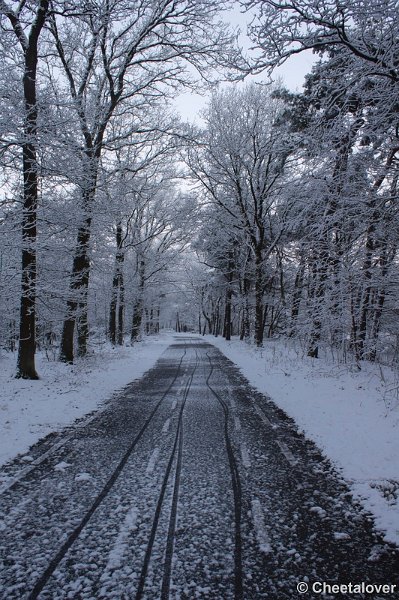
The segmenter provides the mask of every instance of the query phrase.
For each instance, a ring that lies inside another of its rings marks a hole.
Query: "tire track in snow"
[[[57,552],[50,561],[46,569],[38,579],[28,597],[28,600],[36,600],[44,588],[58,566],[70,548],[78,538],[97,509],[108,495],[124,468],[129,458],[152,421],[159,408],[169,393],[178,377],[181,370],[181,366],[186,353],[185,349],[179,363],[172,381],[154,408],[136,436],[126,451],[101,491],[97,496],[91,506],[75,529],[70,534]]]
[[[224,426],[225,443],[230,467],[234,501],[235,528],[234,545],[234,600],[243,600],[243,583],[242,560],[242,542],[241,525],[242,509],[241,486],[240,478],[236,460],[230,438],[228,423],[229,423],[229,409],[227,404],[210,384],[210,380],[214,370],[214,366],[210,357],[209,353],[206,353],[210,366],[210,371],[206,383],[211,392],[221,405],[223,410],[225,419]]]
[[[155,512],[152,526],[146,550],[135,596],[135,600],[140,600],[143,598],[148,570],[151,560],[154,545],[169,480],[173,465],[176,458],[176,465],[173,489],[172,503],[166,545],[164,567],[160,600],[167,600],[169,596],[170,583],[171,575],[177,512],[183,449],[183,415],[186,402],[198,363],[198,357],[195,366],[186,383],[183,395],[183,401],[180,409],[176,433],[172,450],[164,476]]]

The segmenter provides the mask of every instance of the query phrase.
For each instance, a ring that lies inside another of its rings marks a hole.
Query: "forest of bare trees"
[[[197,249],[205,267],[198,305],[206,329],[228,337],[232,332],[242,338],[253,338],[259,347],[266,337],[281,335],[299,338],[309,356],[318,357],[320,346],[329,347],[340,360],[381,359],[397,359],[397,281],[399,129],[398,67],[399,15],[395,2],[278,2],[258,1],[241,3],[257,14],[250,27],[250,36],[259,51],[253,68],[270,73],[293,55],[312,48],[318,59],[306,79],[303,93],[290,93],[281,86],[261,86],[254,84],[213,94],[205,115],[205,125],[186,154],[186,162],[206,201]]]
[[[284,335],[300,342],[308,355],[316,358],[327,346],[340,361],[387,360],[394,362],[399,358],[398,294],[399,56],[399,10],[394,0],[300,1],[244,0],[240,2],[205,0],[87,0],[0,2],[0,91],[1,97],[0,130],[1,189],[0,204],[0,343],[4,351],[16,353],[17,377],[36,379],[35,354],[39,350],[67,363],[86,355],[97,341],[107,337],[112,344],[135,343],[144,335],[170,326],[249,340],[261,347],[267,338]],[[294,93],[269,77],[292,56],[311,49],[315,59],[302,91]],[[185,90],[207,92],[209,101],[196,125],[181,122],[172,99]],[[241,9],[252,49],[244,55],[234,32],[225,24],[232,8]]]

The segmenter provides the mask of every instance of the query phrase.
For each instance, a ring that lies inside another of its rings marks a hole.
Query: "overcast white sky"
[[[285,86],[292,91],[300,91],[304,82],[305,75],[310,72],[312,65],[315,61],[315,58],[311,51],[291,57],[284,65],[275,71],[275,77],[281,77]],[[207,103],[207,96],[203,96],[193,93],[185,93],[176,98],[175,103],[177,109],[184,120],[195,121],[199,119],[199,112],[204,108]],[[245,49],[250,48],[250,42],[245,33],[246,32],[247,24],[250,19],[247,15],[242,14],[238,6],[235,10],[225,13],[223,20],[230,22],[233,28],[239,27],[241,31],[240,42]],[[261,75],[254,77],[248,77],[245,81],[267,81],[267,75]]]

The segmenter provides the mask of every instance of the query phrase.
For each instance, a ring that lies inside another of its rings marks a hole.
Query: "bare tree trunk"
[[[216,338],[220,335],[220,298],[218,298],[215,309],[214,318],[213,320],[214,326],[213,325],[214,330],[213,332]]]
[[[330,247],[332,232],[337,233],[338,224],[336,215],[338,207],[338,203],[347,175],[348,161],[351,150],[355,142],[357,133],[364,123],[363,117],[359,114],[340,141],[336,155],[333,173],[334,189],[327,199],[323,225],[319,245],[316,269],[314,278],[313,297],[313,319],[308,348],[308,357],[318,358],[319,343],[321,335],[322,321],[321,314],[326,293],[326,287],[329,271],[337,269],[336,257],[331,256]],[[337,311],[339,305],[335,301],[330,309]]]
[[[36,284],[37,276],[36,253],[38,192],[38,172],[36,151],[37,147],[37,116],[36,79],[38,59],[38,40],[48,14],[49,6],[49,0],[40,0],[28,37],[26,37],[18,15],[6,6],[2,6],[2,11],[6,14],[21,45],[24,55],[24,68],[23,83],[25,114],[24,119],[24,142],[22,146],[23,168],[23,193],[22,240],[23,244],[21,261],[22,265],[19,340],[16,378],[38,379],[35,364],[36,334]]]
[[[302,256],[300,262],[298,269],[296,273],[294,285],[293,296],[292,300],[290,325],[289,336],[291,337],[295,336],[297,332],[296,328],[302,294],[303,282],[305,270],[305,262]]]
[[[109,315],[109,338],[112,344],[118,343],[118,345],[123,345],[123,325],[124,303],[124,287],[123,272],[124,254],[122,246],[123,241],[122,236],[122,224],[119,222],[116,229],[116,251],[114,271],[112,286],[112,290]]]
[[[77,352],[79,357],[84,357],[87,353],[87,347],[89,335],[88,310],[88,304],[87,300],[88,292],[87,286],[83,291],[83,292],[79,306],[79,311],[77,321]]]
[[[240,330],[240,340],[249,339],[250,335],[250,294],[251,282],[248,276],[248,267],[251,262],[251,254],[249,251],[244,265],[244,271],[242,277],[242,282],[240,282],[240,290],[241,296],[243,300],[242,313],[242,320]]]
[[[9,324],[8,346],[8,347],[11,352],[14,352],[16,348],[16,341],[17,337],[16,332],[16,324],[15,320],[11,320]]]
[[[269,311],[269,304],[265,304],[263,311],[262,321],[263,331],[262,333],[264,338],[264,334],[266,327],[267,318]],[[271,308],[272,315],[271,318],[271,322],[270,327],[272,327],[273,313],[273,305]],[[269,333],[267,337],[271,337]],[[269,327],[269,331],[270,333],[270,329]]]
[[[139,261],[139,278],[137,296],[133,309],[132,325],[131,334],[131,343],[138,341],[140,337],[141,331],[143,312],[144,291],[145,283],[145,262],[142,257]]]
[[[37,202],[38,198],[36,152],[34,143],[25,143],[23,149],[24,193],[24,199],[22,223],[22,238],[23,242],[22,255],[22,270],[20,316],[20,329],[16,378],[38,379],[35,364],[36,336],[36,290],[37,268],[36,262],[37,212]],[[32,116],[32,107],[27,115],[26,134],[27,138],[31,139],[32,134],[36,135],[36,115]],[[28,103],[25,110],[29,111]]]
[[[74,357],[74,334],[76,321],[78,317],[78,309],[80,309],[79,335],[78,340],[79,347],[78,352],[80,356],[84,356],[87,349],[88,326],[87,319],[87,296],[89,281],[90,269],[89,248],[91,229],[91,216],[88,216],[85,220],[84,224],[79,228],[77,238],[77,244],[73,263],[69,289],[70,297],[67,302],[67,315],[64,321],[61,340],[60,355],[60,360],[69,363],[73,363]]]
[[[124,279],[123,276],[123,271],[121,271],[119,275],[119,298],[118,317],[117,340],[117,344],[121,346],[123,345],[124,319],[125,297]]]
[[[360,358],[364,357],[370,307],[371,286],[372,274],[372,263],[373,253],[375,249],[375,241],[374,241],[376,225],[380,219],[380,212],[377,207],[375,194],[381,187],[395,160],[396,154],[399,150],[398,146],[394,145],[391,149],[387,157],[384,168],[375,180],[368,205],[371,213],[367,234],[365,248],[366,246],[366,252],[362,270],[364,275],[365,282],[364,289],[362,290],[360,303],[361,307],[359,319],[359,324],[357,328],[358,334],[355,341],[357,354]],[[397,175],[395,175],[391,187],[391,196],[395,196],[397,185]]]
[[[141,299],[137,299],[133,307],[132,325],[131,334],[131,342],[135,342],[139,340],[141,331],[143,308]]]
[[[374,311],[373,320],[370,332],[369,348],[367,354],[367,359],[371,361],[376,361],[378,339],[386,296],[386,290],[384,286],[384,282],[387,281],[388,271],[389,266],[395,258],[396,252],[396,244],[388,251],[386,247],[384,247],[381,252],[379,261],[381,269],[380,278],[382,283],[377,291],[374,306]]]
[[[211,318],[208,316],[204,309],[203,310],[203,315],[206,321],[206,323],[204,326],[204,333],[202,334],[205,334],[205,329],[207,323],[208,326],[208,330],[209,334],[212,334],[213,332],[213,326]]]
[[[381,288],[378,292],[378,296],[376,306],[374,312],[373,322],[370,333],[370,341],[368,350],[367,355],[367,359],[371,361],[375,361],[377,354],[377,346],[379,333],[382,314],[385,301],[385,289]]]
[[[249,339],[250,335],[250,303],[249,298],[250,286],[250,282],[248,278],[244,276],[243,285],[243,292],[244,302],[242,319],[240,335],[240,340]]]
[[[262,257],[260,251],[258,251],[255,258],[255,340],[256,346],[260,347],[263,345],[264,325],[264,316],[263,297],[264,295],[263,284]]]
[[[156,318],[154,326],[154,332],[158,334],[160,330],[160,317],[161,309],[159,304],[157,305],[156,314]]]
[[[115,346],[116,340],[117,318],[117,310],[118,288],[118,280],[116,274],[114,274],[112,285],[112,292],[109,311],[109,319],[108,334],[110,342]]]
[[[224,319],[223,336],[227,341],[231,341],[231,324],[232,326],[231,318],[232,320],[231,310],[232,292],[230,288],[226,292],[225,308],[224,315]]]
[[[351,324],[350,347],[353,352],[354,350],[356,361],[360,361],[359,349],[357,344],[358,336],[357,321],[355,307],[355,302],[354,293],[355,292],[351,291],[350,303],[351,317]]]
[[[359,322],[357,330],[358,333],[356,341],[357,353],[360,359],[364,358],[365,347],[368,325],[368,318],[370,310],[371,285],[372,275],[372,263],[374,248],[374,233],[375,231],[374,214],[368,228],[365,247],[367,247],[362,269],[364,276],[364,287],[361,294],[361,300],[360,304],[361,308],[359,318]]]
[[[232,298],[233,294],[232,285],[234,277],[234,264],[231,251],[229,252],[229,256],[227,278],[227,285],[225,301],[224,322],[223,335],[227,341],[231,341],[232,329]]]
[[[315,255],[313,259],[313,266],[312,270],[313,274],[313,282],[311,294],[312,323],[308,346],[307,356],[314,358],[318,358],[319,352],[319,344],[321,336],[322,321],[321,316],[322,305],[325,294],[326,282],[328,274],[328,250],[325,245],[321,252]]]

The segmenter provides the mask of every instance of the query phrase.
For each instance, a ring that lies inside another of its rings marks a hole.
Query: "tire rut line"
[[[172,564],[174,548],[176,524],[177,520],[178,504],[183,453],[184,423],[182,417],[179,440],[179,449],[176,467],[175,482],[174,486],[171,511],[169,525],[165,556],[164,572],[161,591],[161,600],[169,600],[170,585],[172,570]],[[192,374],[190,386],[191,387],[192,380],[199,363],[198,353],[195,349],[196,357],[196,364]],[[187,395],[188,397],[189,390],[188,389]]]
[[[226,446],[231,474],[234,502],[235,530],[234,568],[234,596],[235,600],[243,600],[243,585],[242,562],[242,544],[241,525],[242,501],[241,482],[232,444],[230,439],[228,423],[229,419],[229,411],[227,403],[221,397],[212,387],[209,383],[214,370],[214,365],[208,352],[206,352],[211,369],[206,381],[207,386],[223,408],[225,421],[224,424],[224,433]]]
[[[180,360],[175,374],[172,381],[132,442],[121,459],[101,491],[97,496],[93,503],[79,524],[70,534],[67,539],[53,558],[34,586],[27,599],[30,600],[36,600],[48,582],[50,578],[68,551],[79,536],[97,509],[108,495],[118,478],[138,443],[149,426],[160,406],[172,388],[178,377],[180,372],[182,363],[187,351],[186,348]]]
[[[196,363],[186,383],[184,391],[182,404],[179,413],[178,423],[172,450],[164,476],[156,508],[152,526],[146,550],[136,593],[135,600],[141,600],[143,597],[145,585],[157,531],[164,501],[166,491],[176,454],[177,450],[177,457],[171,511],[166,544],[164,568],[161,592],[161,600],[167,600],[169,596],[171,574],[175,531],[177,516],[177,508],[180,482],[183,448],[183,415],[186,402],[198,364],[198,356]]]

